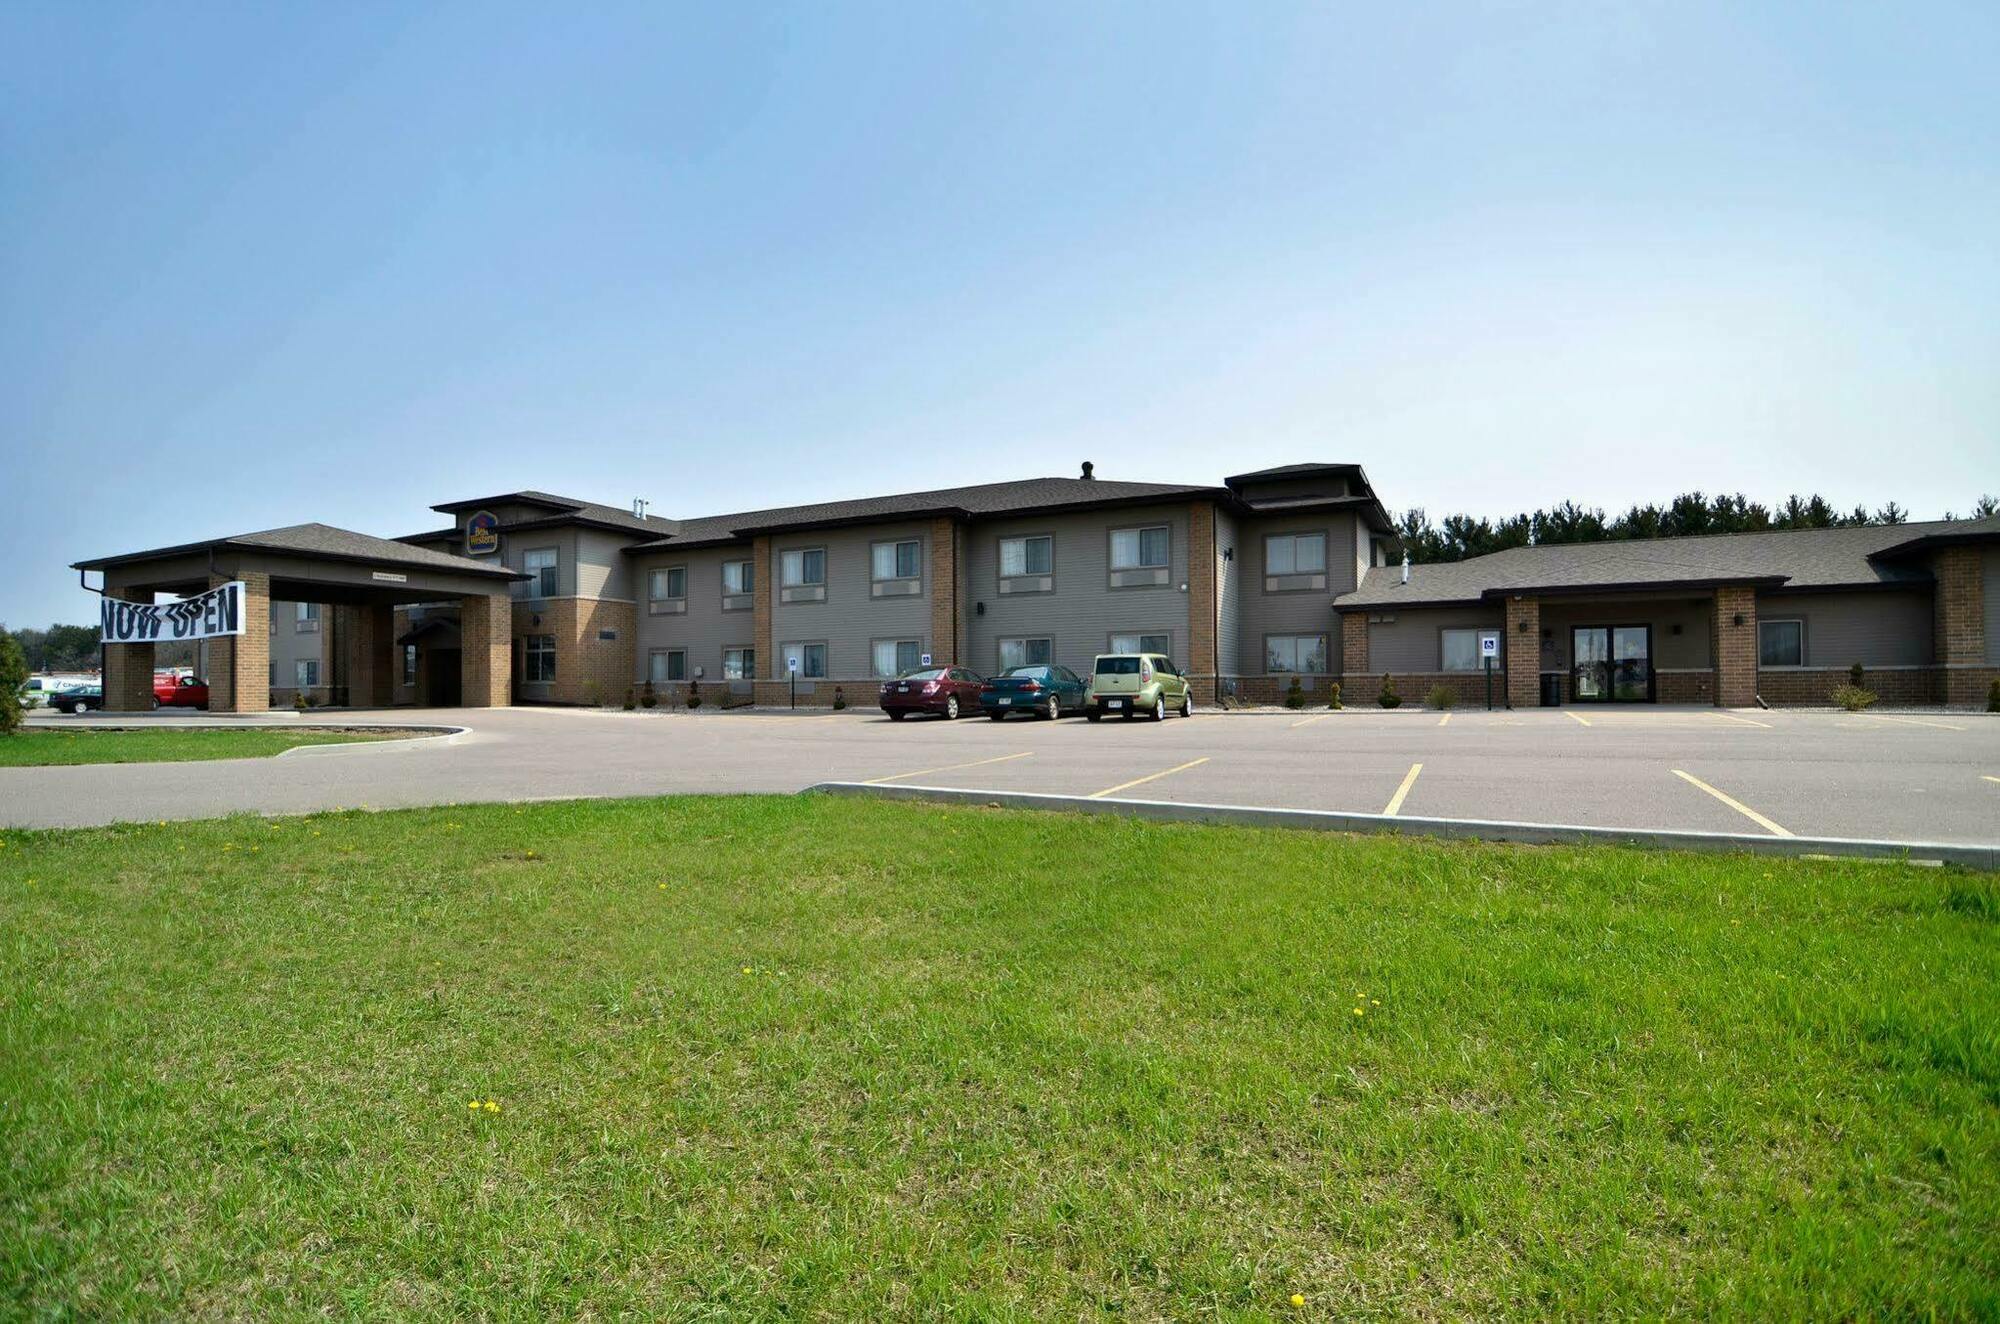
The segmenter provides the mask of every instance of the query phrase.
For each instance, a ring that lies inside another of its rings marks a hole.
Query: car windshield
[[[1095,670],[1098,675],[1131,675],[1138,674],[1140,670],[1140,658],[1132,656],[1109,656],[1096,659]]]
[[[1050,678],[1048,668],[1044,666],[1035,665],[1013,667],[1001,673],[1002,677],[1042,680]]]
[[[923,668],[905,672],[899,678],[903,680],[932,680],[944,678],[947,669],[941,668]]]

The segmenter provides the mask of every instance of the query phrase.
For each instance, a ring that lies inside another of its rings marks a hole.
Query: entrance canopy
[[[504,592],[529,576],[492,563],[444,553],[317,523],[294,526],[72,563],[79,571],[102,570],[105,590],[131,594],[161,593],[184,596],[206,591],[217,579],[241,578],[245,573],[269,575],[271,599],[355,605],[385,605],[446,600]]]

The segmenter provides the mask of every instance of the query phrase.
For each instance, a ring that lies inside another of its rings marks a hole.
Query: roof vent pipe
[[[646,499],[634,497],[632,504],[632,512],[635,517],[641,519],[646,518],[646,511],[649,503]]]
[[[1403,554],[1401,566],[1401,582],[1406,585],[1409,582],[1411,565],[1409,553],[1406,549]]]
[[[1094,466],[1092,462],[1088,461],[1084,461],[1081,466],[1081,481],[1092,481],[1094,478]]]

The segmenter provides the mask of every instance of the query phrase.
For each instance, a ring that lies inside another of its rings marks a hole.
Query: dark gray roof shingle
[[[109,565],[172,556],[211,548],[234,547],[355,561],[365,561],[510,578],[525,577],[494,563],[458,556],[319,523],[307,523],[76,563],[73,568],[99,568]]]

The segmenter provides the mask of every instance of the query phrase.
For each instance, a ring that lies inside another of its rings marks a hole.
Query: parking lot
[[[792,791],[831,781],[1590,826],[1990,844],[2000,841],[2000,720],[1983,714],[1848,714],[1680,709],[1608,709],[1203,713],[1158,724],[1147,721],[915,720],[894,725],[872,709],[836,713],[634,713],[518,708],[313,716],[311,724],[442,724],[460,733],[432,740],[300,750],[272,760],[0,769],[0,824],[52,826],[221,814],[579,796]],[[289,713],[244,720],[164,713],[142,721],[299,722]],[[45,717],[37,723],[99,726],[113,719]]]

